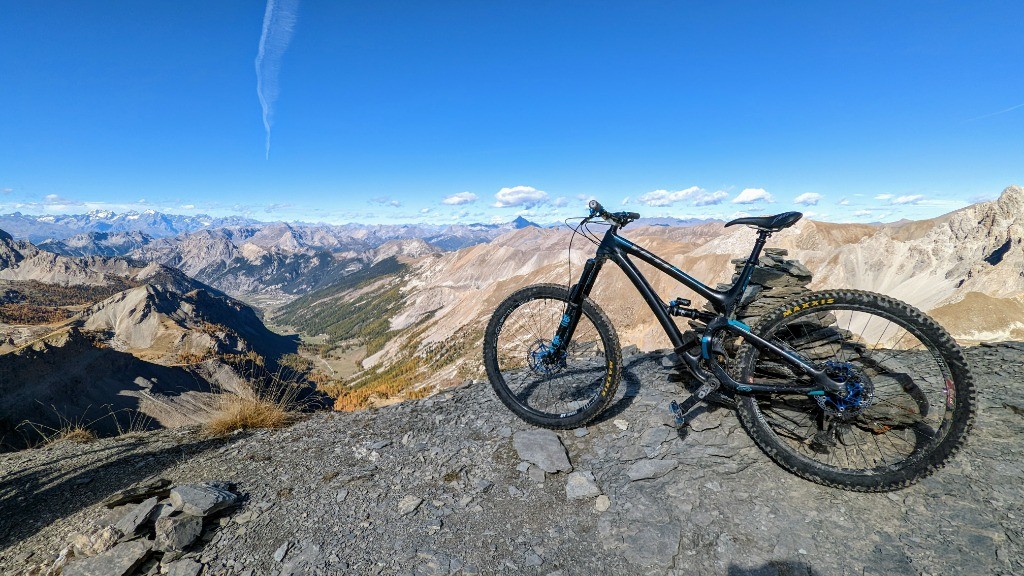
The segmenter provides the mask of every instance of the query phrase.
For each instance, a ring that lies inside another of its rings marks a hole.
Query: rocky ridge
[[[30,243],[17,241],[0,230],[0,303],[8,315],[0,316],[0,392],[5,400],[0,405],[0,450],[18,448],[72,425],[81,425],[103,435],[138,427],[172,426],[202,422],[214,414],[220,391],[239,393],[250,391],[244,380],[257,380],[277,367],[276,359],[297,349],[297,340],[268,331],[252,308],[171,268],[120,258],[62,256],[40,250]]]
[[[221,480],[234,483],[242,504],[205,527],[200,541],[184,549],[182,558],[202,566],[203,574],[643,574],[824,575],[1021,574],[1024,570],[1024,412],[1016,383],[1023,377],[1024,343],[1007,343],[966,349],[979,388],[979,418],[966,447],[948,466],[913,487],[887,494],[861,494],[825,488],[785,473],[754,446],[729,410],[704,410],[684,435],[669,425],[668,401],[683,395],[662,352],[628,356],[619,396],[608,412],[587,428],[558,432],[540,431],[513,417],[485,383],[475,382],[437,396],[366,412],[316,414],[285,430],[242,433],[219,439],[204,438],[188,428],[81,444],[65,444],[0,456],[0,572],[17,575],[54,561],[72,533],[80,533],[104,513],[100,501],[122,489],[158,476],[182,485]]]
[[[153,237],[141,232],[134,231],[130,232],[92,232],[81,234],[62,240],[47,240],[36,244],[40,249],[68,256],[105,256],[109,257],[122,256],[153,241]]]

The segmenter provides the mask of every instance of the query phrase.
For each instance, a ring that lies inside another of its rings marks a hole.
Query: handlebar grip
[[[602,205],[596,200],[590,200],[589,205],[590,210],[594,213],[599,214],[604,213],[604,209]]]
[[[629,212],[628,211],[627,216],[630,220],[636,220],[640,218],[640,214],[633,212]]]

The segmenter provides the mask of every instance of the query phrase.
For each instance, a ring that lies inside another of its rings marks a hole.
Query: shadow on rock
[[[640,379],[632,369],[635,365],[647,359],[646,357],[640,356],[624,366],[620,384],[620,390],[623,390],[621,397],[616,400],[603,412],[594,420],[589,425],[593,425],[609,421],[617,417],[625,411],[633,402],[640,392]]]
[[[803,562],[798,562],[780,560],[778,561],[771,561],[761,566],[753,567],[742,567],[734,564],[730,565],[726,574],[729,576],[820,576],[810,566]]]
[[[206,439],[170,446],[163,445],[150,447],[145,441],[128,439],[106,443],[102,446],[86,449],[69,456],[56,458],[41,456],[42,463],[25,467],[0,479],[0,551],[32,536],[56,520],[69,517],[83,509],[98,503],[117,492],[147,478],[157,475],[178,462],[198,455],[244,437],[236,434],[229,439],[221,438]]]

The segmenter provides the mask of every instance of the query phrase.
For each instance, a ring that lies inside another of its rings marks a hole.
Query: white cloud
[[[554,200],[551,204],[556,207],[564,207],[568,205],[568,199],[563,197],[559,197]]]
[[[879,200],[889,200],[893,198],[893,194],[879,194],[874,197],[874,199]]]
[[[693,186],[683,190],[673,191],[662,189],[649,192],[642,195],[636,200],[640,203],[649,206],[670,206],[677,202],[682,201],[689,198],[695,194],[703,190],[697,186]]]
[[[13,192],[14,190],[11,188],[2,188],[1,190],[0,188],[0,193],[5,194],[9,194]]]
[[[506,207],[521,206],[525,208],[530,208],[546,202],[548,195],[545,191],[539,190],[530,186],[503,187],[495,195],[496,201],[493,206],[496,207]]]
[[[697,186],[693,186],[682,190],[672,191],[663,189],[655,190],[644,194],[637,198],[636,202],[647,206],[658,207],[671,206],[679,202],[687,202],[693,206],[706,206],[720,204],[729,194],[721,190],[709,192]],[[629,198],[622,202],[627,203]]]
[[[774,202],[774,201],[770,193],[763,189],[746,188],[731,202],[738,204],[749,204],[759,202]]]
[[[442,202],[443,204],[450,205],[458,205],[472,203],[478,199],[477,195],[471,192],[465,191],[446,197]]]
[[[67,199],[55,194],[48,194],[44,196],[44,205],[57,209],[61,209],[73,206],[81,206],[85,205],[83,202]]]
[[[391,199],[387,197],[376,197],[368,200],[369,203],[383,206],[398,207],[402,205],[400,201]]]
[[[863,210],[858,210],[853,213],[854,218],[855,217],[862,217],[869,216],[873,214],[872,210],[861,209]]]
[[[922,195],[907,195],[903,196],[900,196],[890,201],[890,204],[898,205],[911,204],[917,204],[924,200],[925,197]]]
[[[696,196],[693,202],[693,205],[698,207],[703,206],[717,205],[724,201],[728,197],[728,193],[721,190],[719,190],[712,193],[707,193],[703,191]]]
[[[626,197],[622,200],[621,205],[625,206],[628,205],[631,199],[628,195],[627,197]]]
[[[804,193],[796,197],[793,202],[796,204],[800,204],[809,206],[816,205],[822,197],[819,193],[807,192],[809,193]]]
[[[418,211],[422,214],[426,214],[430,212],[432,210],[429,208],[423,208]]]
[[[842,206],[846,206],[850,204],[849,200],[847,198],[843,198],[837,203]]]
[[[192,210],[195,209],[195,205],[191,204],[180,205],[180,209],[188,210]]]

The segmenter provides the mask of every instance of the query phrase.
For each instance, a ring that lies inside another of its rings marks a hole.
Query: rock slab
[[[678,466],[678,461],[673,459],[659,460],[653,460],[649,459],[639,461],[632,464],[627,468],[626,473],[629,478],[633,481],[645,479],[653,479],[663,476]]]
[[[602,493],[596,482],[593,473],[588,471],[575,471],[568,475],[566,486],[566,497],[571,500],[585,499],[598,496]]]
[[[238,495],[232,492],[222,485],[211,483],[205,484],[192,484],[179,486],[171,490],[170,495],[171,502],[175,509],[190,515],[203,517],[233,505],[238,500]]]
[[[573,468],[568,458],[566,450],[557,434],[548,430],[529,430],[516,433],[513,437],[513,445],[520,458],[537,466],[548,473],[565,472],[571,472]]]
[[[155,548],[164,551],[181,551],[194,542],[200,535],[202,531],[202,519],[188,514],[182,514],[178,516],[166,517],[158,519],[155,526]]]
[[[124,576],[131,573],[146,560],[151,550],[151,542],[144,540],[133,540],[118,545],[106,552],[97,556],[68,564],[63,570],[63,576]]]

